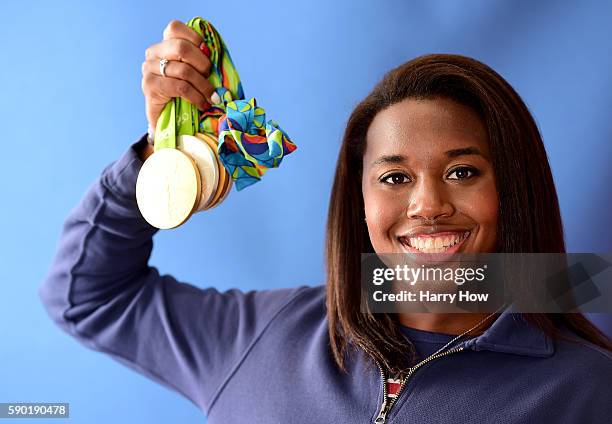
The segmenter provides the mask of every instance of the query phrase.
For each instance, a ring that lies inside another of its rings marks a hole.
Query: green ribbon
[[[177,136],[184,135],[195,135],[197,129],[198,113],[197,108],[190,103],[180,98],[176,98],[168,102],[164,108],[158,120],[155,133],[154,151],[164,148],[176,148],[176,142]]]

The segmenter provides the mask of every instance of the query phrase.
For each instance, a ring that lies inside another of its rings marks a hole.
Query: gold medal
[[[229,174],[228,172],[228,177],[224,188],[221,193],[221,195],[219,199],[217,204],[219,204],[223,202],[227,197],[233,186],[233,180]]]
[[[190,156],[195,163],[198,169],[201,181],[200,200],[197,204],[195,212],[205,209],[210,204],[216,193],[219,183],[219,170],[215,152],[211,148],[208,143],[200,137],[185,135],[177,137],[177,148]]]
[[[266,121],[264,109],[257,105],[255,98],[245,99],[241,82],[220,35],[208,21],[195,17],[186,24],[206,41],[203,48],[209,51],[212,65],[208,81],[212,84],[219,99],[209,110],[203,111],[182,97],[174,97],[168,101],[155,122],[154,152],[141,167],[136,186],[137,203],[144,218],[153,226],[163,229],[174,228],[182,224],[194,213],[214,208],[225,200],[235,183],[240,190],[258,181],[268,167],[278,167],[283,156],[292,152],[296,147],[274,121]],[[227,137],[233,138],[232,147],[222,149],[223,162],[219,156],[219,136],[222,146]],[[267,141],[267,149],[254,156],[248,153],[250,146],[257,146],[258,153]],[[160,64],[165,66],[168,61],[161,57]],[[283,155],[278,156],[279,147]]]
[[[200,199],[200,189],[201,179],[196,165],[188,155],[176,149],[165,148],[154,152],[143,164],[139,173],[136,184],[136,197],[139,208],[143,216],[152,226],[162,229],[176,228],[188,219],[196,207]]]
[[[227,171],[221,162],[217,154],[217,142],[215,138],[207,134],[199,133],[196,136],[200,138],[206,142],[211,148],[215,153],[215,157],[219,170],[219,177],[218,186],[215,195],[211,201],[203,210],[211,209],[220,203],[225,198],[228,191],[228,187],[230,183],[231,178]]]
[[[139,173],[136,185],[136,197],[139,208],[144,218],[152,225],[161,229],[175,228],[183,223],[194,213],[212,208],[224,201],[233,185],[232,179],[216,154],[217,142],[211,135],[199,133],[195,136],[185,135],[177,136],[176,149],[165,148],[155,151],[144,163]]]

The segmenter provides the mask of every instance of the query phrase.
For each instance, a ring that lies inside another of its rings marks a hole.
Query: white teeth
[[[464,240],[469,235],[469,231],[464,232],[466,233],[456,235],[436,237],[420,237],[404,238],[404,241],[407,241],[410,246],[426,253],[442,253],[452,246]]]

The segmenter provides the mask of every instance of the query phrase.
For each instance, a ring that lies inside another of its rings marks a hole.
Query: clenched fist
[[[142,88],[145,98],[145,104],[149,135],[153,136],[158,118],[167,102],[174,97],[180,97],[188,101],[202,110],[208,109],[210,105],[220,103],[220,98],[207,78],[210,72],[211,63],[204,50],[202,37],[186,25],[179,21],[173,20],[168,24],[163,33],[163,41],[146,49],[145,60],[142,65]],[[161,75],[160,64],[161,59],[169,60],[164,69],[165,77]]]

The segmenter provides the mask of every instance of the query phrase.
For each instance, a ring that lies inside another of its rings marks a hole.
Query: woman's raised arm
[[[53,263],[38,292],[49,314],[60,327],[90,348],[107,353],[122,363],[183,394],[205,412],[218,390],[274,317],[300,289],[266,290],[243,292],[236,289],[220,292],[213,288],[202,289],[179,281],[169,275],[161,275],[156,268],[148,265],[156,230],[145,221],[138,209],[135,196],[135,184],[142,162],[140,155],[147,144],[145,136],[129,148],[121,158],[106,168],[66,219]]]

